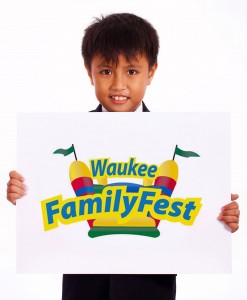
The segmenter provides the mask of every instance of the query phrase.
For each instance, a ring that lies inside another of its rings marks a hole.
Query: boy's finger
[[[238,217],[240,216],[240,212],[239,209],[235,208],[235,209],[224,210],[221,214],[223,215],[221,216],[234,216]]]
[[[20,180],[14,179],[10,179],[8,183],[7,184],[8,187],[12,186],[16,186],[26,191],[27,190],[27,186],[22,182]]]
[[[25,195],[26,195],[26,191],[23,189],[17,186],[13,185],[12,185],[8,187],[7,190],[7,198],[9,194],[13,193],[19,195],[21,197]]]
[[[239,217],[235,216],[225,216],[221,214],[220,214],[218,218],[218,220],[223,221],[223,222],[228,224],[231,223],[237,223],[237,225],[239,221]]]
[[[231,194],[231,201],[234,201],[238,199],[239,197],[239,195],[237,194]]]
[[[7,199],[13,204],[15,205],[16,204],[16,200],[20,199],[22,196],[17,193],[8,193],[7,195]]]
[[[222,207],[221,211],[223,211],[231,209],[238,209],[239,207],[238,203],[234,201]]]
[[[232,233],[233,233],[239,229],[239,227],[238,223],[227,223],[226,225],[230,228]]]
[[[22,182],[26,181],[25,180],[23,176],[16,171],[14,170],[10,172],[9,175],[10,179],[16,179],[21,181]]]

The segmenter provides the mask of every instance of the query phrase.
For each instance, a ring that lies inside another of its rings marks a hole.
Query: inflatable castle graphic
[[[126,186],[126,193],[137,193],[141,187],[150,187],[160,189],[162,190],[161,194],[170,197],[172,194],[178,179],[178,166],[174,159],[175,159],[175,155],[186,157],[200,157],[197,153],[190,151],[186,151],[182,150],[176,146],[172,160],[165,160],[158,168],[154,179],[148,178],[144,178],[142,184],[138,184],[130,182],[122,182],[108,183],[108,179],[107,176],[97,178],[97,185],[93,181],[93,177],[89,168],[84,162],[77,160],[74,144],[69,149],[59,149],[54,152],[54,154],[62,154],[66,156],[74,152],[75,160],[70,164],[69,172],[70,182],[77,197],[88,195],[101,194],[104,188],[111,186]],[[106,235],[117,234],[129,234],[146,236],[155,238],[159,236],[160,232],[158,228],[160,220],[155,219],[149,213],[144,217],[134,217],[124,223],[119,223],[116,218],[108,218],[92,219],[87,221],[90,228],[88,234],[89,237],[93,238]]]

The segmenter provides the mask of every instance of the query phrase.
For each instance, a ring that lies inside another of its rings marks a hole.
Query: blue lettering
[[[109,176],[116,175],[116,166],[117,168],[116,163],[110,163],[107,168],[107,173]]]
[[[138,170],[138,175],[141,176],[145,176],[145,172],[147,171],[147,165],[143,164],[141,165],[140,166]]]
[[[153,201],[153,200],[146,199],[149,197],[154,197],[156,193],[155,192],[151,192],[145,191],[142,194],[142,196],[140,200],[139,209],[138,207],[138,212],[143,212],[145,204],[146,205],[152,205]]]
[[[114,212],[118,212],[119,210],[120,201],[121,197],[121,190],[117,190],[116,193],[114,204],[113,212],[114,210]]]
[[[155,213],[159,214],[164,215],[166,214],[166,210],[169,206],[169,201],[166,199],[161,199],[159,200],[155,203],[154,208]]]
[[[148,170],[148,176],[152,178],[154,178],[157,170],[157,166],[153,165],[151,165]]]
[[[54,223],[53,215],[54,217],[54,215],[59,213],[59,209],[58,208],[54,209],[53,210],[53,206],[55,206],[59,204],[59,201],[57,200],[55,200],[46,204],[46,208],[48,220],[48,224],[50,224]]]
[[[175,201],[177,202],[173,202],[171,208],[173,209],[173,213],[171,210],[168,214],[169,216],[174,217],[178,217],[181,213],[181,209],[179,207],[183,206],[183,202]]]
[[[85,213],[85,206],[87,206],[87,214],[93,214],[95,210],[96,212],[97,213],[102,212],[102,199],[99,197],[93,198],[95,199],[88,198],[84,200],[80,200],[80,210],[79,214],[82,215],[86,214]]]
[[[61,216],[62,214],[63,219],[67,219],[71,218],[76,217],[76,209],[75,202],[69,202],[64,204],[61,211]]]
[[[97,160],[96,163],[96,167],[95,164],[95,160],[92,160],[90,161],[91,165],[92,176],[95,177],[99,176],[103,176],[105,172],[106,167],[108,160],[109,159],[104,159],[103,162],[103,166],[102,164],[102,160]]]
[[[133,177],[134,176],[138,175],[136,174],[136,170],[135,169],[138,165],[139,164],[135,163],[135,158],[130,158],[130,159],[129,163],[130,162],[128,171],[128,175],[131,176],[131,173],[133,173]]]
[[[190,220],[191,218],[190,213],[191,211],[196,209],[196,206],[193,204],[196,202],[189,202],[186,206],[185,205],[186,209],[183,215],[183,218],[186,220]]]
[[[105,212],[110,212],[111,204],[111,200],[112,190],[107,190],[107,194],[108,196],[106,198],[105,208]]]
[[[130,212],[132,209],[138,198],[138,196],[134,196],[130,199],[129,200],[129,196],[123,196],[123,198],[125,206],[125,210],[122,214],[121,212],[121,217],[123,218],[127,216]]]

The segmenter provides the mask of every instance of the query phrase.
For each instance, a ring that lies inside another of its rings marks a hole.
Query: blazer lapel
[[[150,112],[148,108],[146,106],[144,102],[142,102],[143,106],[143,112]]]
[[[90,112],[102,112],[102,106],[100,103],[95,110],[91,110]],[[149,112],[149,111],[144,102],[142,102],[143,108],[143,112]]]
[[[91,110],[90,112],[102,112],[102,106],[100,103],[95,110]]]

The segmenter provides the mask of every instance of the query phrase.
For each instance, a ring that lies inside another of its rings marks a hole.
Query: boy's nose
[[[112,89],[115,90],[122,90],[126,89],[126,82],[123,75],[115,75],[113,79],[112,85]]]

